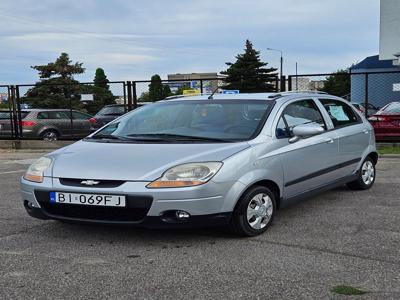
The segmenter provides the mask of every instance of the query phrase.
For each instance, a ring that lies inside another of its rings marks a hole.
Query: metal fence
[[[93,129],[91,122],[91,116],[95,115],[104,105],[115,103],[123,107],[125,112],[135,109],[144,102],[155,101],[183,93],[190,95],[213,92],[217,90],[222,90],[225,83],[225,78],[189,78],[191,79],[167,80],[161,80],[163,87],[163,93],[154,96],[149,89],[151,80],[119,81],[108,82],[110,94],[104,95],[99,95],[93,82],[79,83],[73,83],[65,85],[57,84],[38,84],[0,85],[0,139],[38,139],[44,137],[38,132],[34,132],[36,123],[43,123],[52,125],[63,126],[63,131],[58,133],[58,137],[65,139],[78,139],[90,133]],[[286,90],[291,91],[312,90],[325,91],[332,94],[360,104],[366,115],[370,115],[376,110],[391,102],[400,101],[400,71],[358,73],[354,72],[348,73],[302,74],[284,76],[282,80],[276,76],[270,78],[270,91],[278,92]],[[58,119],[52,119],[44,114],[39,115],[40,120],[28,118],[26,112],[36,110],[59,111]]]
[[[390,102],[395,102],[400,101],[400,71],[370,72],[352,72],[348,73],[307,74],[288,76],[287,85],[287,90],[291,91],[312,90],[324,91],[330,94],[338,96],[357,104],[367,117]]]
[[[163,93],[155,95],[151,94],[149,87],[152,80],[120,81],[107,82],[111,93],[112,101],[98,101],[97,89],[93,82],[62,84],[47,84],[43,83],[33,84],[7,85],[0,86],[0,92],[3,104],[0,108],[0,139],[40,139],[47,138],[46,133],[52,138],[69,139],[78,139],[84,137],[97,128],[93,116],[103,107],[108,104],[115,104],[123,107],[124,112],[132,110],[146,102],[151,102],[178,95],[195,95],[209,93],[222,89],[225,83],[224,78],[192,78],[188,79],[162,80]],[[272,76],[269,82],[271,91],[279,91],[279,81],[277,76]]]

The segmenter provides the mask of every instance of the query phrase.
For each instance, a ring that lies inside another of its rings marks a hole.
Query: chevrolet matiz
[[[378,160],[373,129],[369,123],[356,109],[343,99],[323,93],[307,92],[297,92],[227,95],[229,94],[204,95],[167,100],[147,105],[122,116],[82,140],[44,156],[32,164],[21,179],[21,188],[23,203],[29,215],[42,219],[53,219],[68,222],[137,225],[151,227],[172,227],[226,225],[239,235],[252,236],[265,232],[269,227],[277,210],[295,201],[306,198],[313,194],[345,184],[352,189],[367,190],[375,183],[375,166]]]

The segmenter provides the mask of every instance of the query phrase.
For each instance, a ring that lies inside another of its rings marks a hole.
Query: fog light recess
[[[176,211],[176,218],[179,220],[188,220],[190,218],[190,214],[188,212],[184,211]]]

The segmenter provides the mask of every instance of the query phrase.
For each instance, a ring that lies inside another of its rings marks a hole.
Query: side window
[[[48,112],[39,112],[37,116],[37,119],[49,119],[49,117]]]
[[[80,120],[86,120],[90,119],[90,116],[86,115],[85,114],[73,111],[72,113],[73,119]]]
[[[303,124],[314,123],[318,124],[326,130],[326,126],[321,113],[313,100],[302,100],[290,104],[285,108],[280,118],[277,126],[276,133],[277,138],[288,138],[292,136],[292,131],[294,127]]]
[[[70,119],[67,115],[67,114],[61,111],[49,111],[48,113],[49,117],[47,118],[52,119]]]
[[[358,123],[361,120],[349,105],[343,102],[338,100],[324,99],[320,99],[320,101],[324,106],[328,113],[332,121],[335,128],[337,127],[346,126]]]

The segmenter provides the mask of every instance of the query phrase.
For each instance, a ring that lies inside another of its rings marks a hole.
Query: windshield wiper
[[[119,140],[127,140],[127,139],[123,137],[117,136],[106,134],[96,134],[96,135],[89,137],[85,138],[88,139],[102,139]]]
[[[232,142],[229,140],[224,139],[209,137],[194,136],[188,135],[173,134],[163,133],[156,133],[152,134],[130,134],[126,136],[132,138],[137,138],[141,139],[145,138],[149,138],[152,140],[167,140],[194,141],[192,140],[203,141],[224,142]]]

